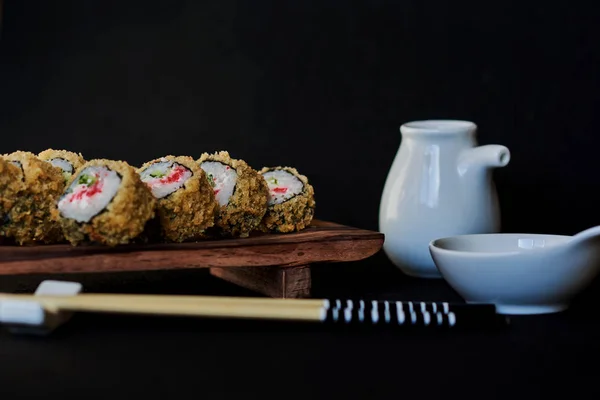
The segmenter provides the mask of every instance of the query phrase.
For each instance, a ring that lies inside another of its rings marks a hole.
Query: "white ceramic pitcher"
[[[429,253],[429,242],[438,238],[463,234],[484,233],[495,233],[500,231],[500,213],[496,191],[492,178],[492,168],[507,166],[510,160],[510,152],[505,146],[497,145],[478,146],[476,139],[477,126],[473,122],[456,120],[425,120],[406,123],[400,127],[402,141],[388,174],[381,200],[379,214],[379,229],[385,236],[384,251],[391,261],[407,275],[426,278],[442,278]]]

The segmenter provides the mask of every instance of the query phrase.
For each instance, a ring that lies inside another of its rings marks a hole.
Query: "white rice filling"
[[[268,184],[269,192],[269,205],[280,204],[294,197],[302,192],[304,185],[300,179],[294,175],[284,170],[274,170],[263,173],[263,176]]]
[[[68,174],[72,174],[73,172],[73,166],[68,160],[61,158],[54,158],[50,160],[49,159],[50,164],[61,169],[64,173]]]
[[[115,196],[121,184],[121,177],[115,172],[104,166],[90,166],[80,171],[76,178],[69,187],[66,193],[60,200],[58,204],[58,209],[63,217],[73,219],[79,222],[88,222],[94,217],[104,210]]]
[[[216,199],[220,206],[224,206],[227,205],[234,191],[238,176],[236,170],[230,166],[216,161],[204,161],[201,166],[213,188]]]
[[[20,161],[12,160],[14,161],[9,161],[9,162],[18,167],[21,169],[23,169],[22,164]]]
[[[141,180],[149,186],[155,198],[161,199],[182,188],[187,180],[192,176],[192,172],[187,168],[175,162],[165,159],[161,159],[161,160],[150,165],[140,173]]]

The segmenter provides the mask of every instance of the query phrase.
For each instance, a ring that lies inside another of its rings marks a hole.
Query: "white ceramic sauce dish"
[[[539,314],[559,312],[567,309],[572,299],[590,284],[600,271],[600,225],[573,236],[534,234],[481,234],[453,236],[430,241],[429,249],[435,264],[444,279],[469,303],[494,303],[499,314]]]

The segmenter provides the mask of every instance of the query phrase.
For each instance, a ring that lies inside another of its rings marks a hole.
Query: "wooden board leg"
[[[224,268],[210,268],[211,275],[245,288],[252,290],[270,297],[279,298],[306,298],[310,297],[311,287],[311,281],[310,266],[304,264],[303,266],[287,267],[246,267]]]

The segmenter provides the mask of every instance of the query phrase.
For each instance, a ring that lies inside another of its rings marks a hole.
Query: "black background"
[[[377,230],[377,210],[385,177],[400,143],[399,124],[424,118],[460,118],[478,123],[480,144],[497,143],[507,145],[513,154],[510,165],[496,173],[505,230],[571,234],[600,222],[598,211],[598,105],[598,11],[579,2],[506,1],[342,1],[223,0],[217,1],[7,1],[5,5],[0,57],[0,129],[3,153],[24,148],[35,152],[50,147],[81,151],[86,158],[120,158],[135,164],[169,153],[198,156],[203,152],[225,149],[254,166],[292,164],[312,179],[318,196],[318,217]],[[352,190],[352,202],[341,207],[336,197]]]
[[[410,120],[430,118],[464,118],[478,123],[480,144],[502,143],[511,149],[512,163],[494,173],[502,207],[503,230],[570,234],[600,223],[598,108],[599,14],[592,2],[402,0],[398,1],[284,0],[148,1],[5,1],[0,42],[0,152],[62,148],[82,152],[85,157],[123,159],[135,165],[166,154],[198,155],[223,149],[255,166],[289,164],[310,177],[316,192],[318,218],[376,230],[378,206],[386,175],[400,143],[399,125]],[[86,395],[142,392],[166,397],[181,387],[218,397],[236,392],[250,397],[275,393],[288,397],[357,396],[364,398],[408,390],[437,395],[480,389],[485,397],[579,389],[594,383],[596,368],[582,365],[597,360],[598,322],[568,314],[524,319],[508,337],[414,338],[336,336],[329,333],[258,325],[176,322],[170,327],[159,321],[81,318],[50,343],[5,337],[0,342],[0,360],[15,386],[35,378],[41,383],[17,389],[28,393],[97,388]],[[345,266],[315,268],[315,296],[351,295],[435,300],[459,299],[443,282],[406,279],[379,254],[370,260]],[[88,290],[117,291],[248,294],[207,277],[204,270],[183,272],[91,277],[82,276]],[[2,290],[28,290],[40,280],[4,279]],[[580,304],[596,303],[596,284],[584,294]],[[288,345],[299,350],[287,354]]]

